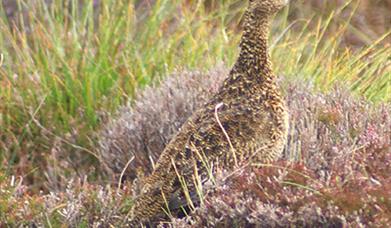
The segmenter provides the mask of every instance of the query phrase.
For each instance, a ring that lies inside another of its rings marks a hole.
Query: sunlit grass
[[[199,0],[190,6],[179,0],[159,0],[147,10],[135,10],[135,0],[104,0],[98,15],[90,2],[82,9],[63,5],[62,1],[55,1],[51,8],[41,4],[32,5],[26,1],[20,4],[31,9],[29,31],[10,29],[5,18],[4,10],[0,10],[0,51],[2,55],[0,73],[0,166],[13,172],[15,167],[21,168],[22,175],[28,173],[33,182],[47,178],[42,175],[55,157],[47,158],[60,150],[66,150],[65,158],[87,165],[97,160],[93,157],[95,143],[94,134],[107,113],[111,113],[121,104],[131,101],[138,89],[161,77],[166,76],[176,68],[207,69],[222,61],[231,66],[238,51],[237,44],[240,37],[238,15],[244,10],[226,3],[209,12]],[[318,23],[315,27],[308,26],[309,21],[288,22],[288,8],[278,16],[273,28],[272,55],[276,73],[291,78],[299,78],[313,81],[320,90],[327,90],[336,83],[342,83],[358,94],[377,102],[391,102],[390,48],[375,44],[356,51],[340,49],[341,38],[348,26],[344,24],[331,35],[326,33],[330,23],[338,16],[338,10],[327,19],[315,19],[310,23]],[[78,6],[74,0],[72,6]]]

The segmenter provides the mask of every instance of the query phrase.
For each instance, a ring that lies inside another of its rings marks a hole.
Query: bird
[[[248,0],[248,5],[244,15],[243,33],[239,45],[240,50],[237,59],[224,82],[218,90],[202,107],[195,111],[181,127],[162,152],[151,174],[140,181],[141,185],[140,192],[135,198],[130,213],[131,224],[142,224],[152,221],[164,213],[164,208],[168,205],[167,201],[183,187],[183,180],[190,185],[195,175],[206,177],[208,170],[206,163],[212,163],[217,161],[228,167],[235,167],[240,160],[245,160],[268,163],[279,158],[282,152],[287,139],[288,127],[288,111],[283,97],[277,83],[277,77],[273,71],[268,51],[268,38],[273,15],[288,4],[288,0]]]

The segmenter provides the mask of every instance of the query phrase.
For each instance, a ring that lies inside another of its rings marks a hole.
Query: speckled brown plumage
[[[268,162],[279,157],[286,141],[288,124],[288,116],[284,101],[280,94],[268,55],[267,41],[269,33],[269,25],[272,15],[285,5],[287,1],[279,0],[250,0],[245,16],[244,30],[240,45],[240,54],[227,79],[219,90],[204,107],[195,112],[183,126],[163,151],[152,174],[142,181],[142,193],[136,198],[132,213],[133,222],[143,222],[153,218],[157,215],[162,213],[165,204],[174,192],[181,188],[177,172],[189,182],[193,182],[192,177],[195,166],[200,174],[205,175],[205,168],[200,158],[201,153],[211,162],[218,159],[228,165],[233,165],[232,146],[238,158],[249,158],[263,162]]]

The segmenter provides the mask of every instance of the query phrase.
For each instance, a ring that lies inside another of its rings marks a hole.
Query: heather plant
[[[101,133],[100,138],[100,153],[105,166],[111,174],[118,176],[125,170],[125,177],[136,178],[139,168],[143,166],[142,175],[149,173],[160,153],[185,120],[213,93],[222,81],[227,70],[219,68],[205,73],[197,72],[183,72],[172,75],[157,86],[148,87],[140,93],[134,104],[125,106],[118,112],[117,117],[112,119]],[[318,92],[314,94],[316,87],[311,83],[303,81],[294,83],[291,79],[287,78],[280,82],[285,87],[290,114],[291,128],[287,147],[284,152],[284,158],[291,161],[301,161],[307,163],[311,168],[320,172],[327,172],[328,168],[323,166],[329,161],[330,154],[345,150],[354,150],[366,145],[369,139],[381,144],[386,144],[387,137],[376,138],[380,135],[387,135],[391,126],[388,121],[382,124],[372,123],[373,119],[381,119],[389,105],[374,105],[362,99],[353,102],[347,89],[335,89],[334,93],[326,95]],[[345,161],[350,155],[346,153],[340,153],[335,161]],[[132,159],[128,166],[126,165]]]
[[[210,96],[216,92],[228,72],[226,68],[222,66],[206,72],[194,71],[179,71],[169,76],[164,80],[137,93],[136,99],[133,104],[125,106],[118,110],[116,115],[113,115],[106,128],[101,132],[100,139],[100,153],[105,166],[109,168],[108,172],[119,175],[123,169],[127,168],[126,172],[133,180],[136,176],[137,167],[142,167],[142,171],[148,174],[152,169],[154,161],[157,161],[161,151],[191,114],[203,104],[207,101]],[[133,159],[128,167],[125,166],[130,159]]]
[[[175,227],[214,226],[231,227],[262,226],[282,227],[291,225],[302,226],[389,226],[391,222],[391,184],[389,173],[391,172],[391,116],[389,104],[374,105],[364,99],[353,96],[346,88],[336,87],[330,92],[325,94],[316,91],[311,83],[284,81],[280,82],[286,86],[286,95],[291,114],[291,130],[283,158],[270,164],[246,164],[233,170],[227,170],[222,167],[215,167],[213,174],[213,182],[206,183],[202,188],[202,202],[186,216],[180,219],[174,217],[171,222],[164,225]],[[0,177],[0,186],[2,193],[0,200],[0,224],[13,226],[20,225],[36,225],[55,226],[62,224],[73,226],[81,225],[92,226],[124,226],[128,221],[128,211],[132,203],[134,185],[128,183],[119,187],[92,185],[85,179],[69,181],[65,191],[38,195],[29,195],[27,186],[23,185],[21,179],[8,177],[2,173]],[[146,117],[157,122],[156,116],[151,113]],[[190,76],[201,75],[200,72],[185,72]],[[144,93],[144,100],[155,93]],[[174,82],[162,81],[160,85],[164,86]],[[164,90],[155,89],[162,95]],[[175,216],[177,212],[170,212]]]
[[[67,183],[67,186],[63,192],[52,192],[49,194],[37,194],[31,195],[28,190],[28,186],[23,185],[21,180],[13,177],[9,178],[1,174],[0,185],[2,193],[0,200],[0,227],[60,227],[64,226],[77,227],[83,226],[96,227],[107,227],[111,225],[122,226],[127,223],[127,210],[131,197],[131,193],[127,187],[122,190],[116,190],[108,186],[101,186],[88,184],[83,180],[72,180]]]

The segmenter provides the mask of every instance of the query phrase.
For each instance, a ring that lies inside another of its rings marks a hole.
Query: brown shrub
[[[134,156],[135,160],[130,164],[130,177],[134,179],[137,167],[142,167],[146,172],[150,171],[152,166],[151,162],[156,160],[163,149],[185,120],[215,91],[227,73],[227,69],[221,68],[206,73],[190,72],[176,73],[160,83],[160,86],[147,87],[138,97],[133,105],[121,108],[117,117],[112,119],[101,133],[100,142],[101,148],[100,152],[110,171],[118,174],[124,169],[127,162]],[[388,106],[376,107],[363,100],[354,100],[346,90],[340,88],[327,95],[313,93],[313,88],[307,83],[295,83],[289,82],[286,91],[291,120],[291,128],[288,143],[284,153],[285,159],[301,161],[320,174],[330,171],[327,165],[331,162],[341,162],[349,158],[350,154],[346,153],[337,153],[338,151],[351,150],[370,144],[388,144],[390,139],[384,136],[391,127],[387,110]],[[376,122],[386,118],[388,122]]]
[[[316,93],[309,83],[284,81],[287,100],[290,109],[291,125],[289,140],[282,159],[270,165],[256,164],[252,166],[245,166],[232,171],[217,168],[214,174],[215,184],[204,185],[205,197],[202,205],[185,218],[172,220],[170,226],[175,227],[283,227],[295,225],[301,227],[358,227],[362,226],[379,227],[389,227],[391,223],[391,121],[390,106],[385,104],[377,106],[351,96],[345,89],[337,88],[327,94]],[[119,112],[117,119],[110,122],[101,137],[102,155],[106,160],[110,172],[117,173],[121,171],[124,165],[132,154],[130,149],[139,148],[133,155],[137,157],[128,172],[135,172],[138,166],[150,166],[147,153],[156,157],[183,120],[214,91],[227,73],[222,67],[206,73],[194,72],[177,73],[173,76],[162,81],[159,86],[147,87],[132,107],[124,107],[125,112]],[[38,226],[64,224],[71,226],[85,225],[92,226],[123,226],[128,223],[128,214],[132,196],[132,188],[124,186],[116,190],[109,186],[105,187],[90,185],[85,180],[71,181],[64,192],[53,192],[47,195],[29,195],[27,187],[22,185],[22,180],[5,177],[0,171],[0,188],[2,192],[0,199],[0,226]]]

